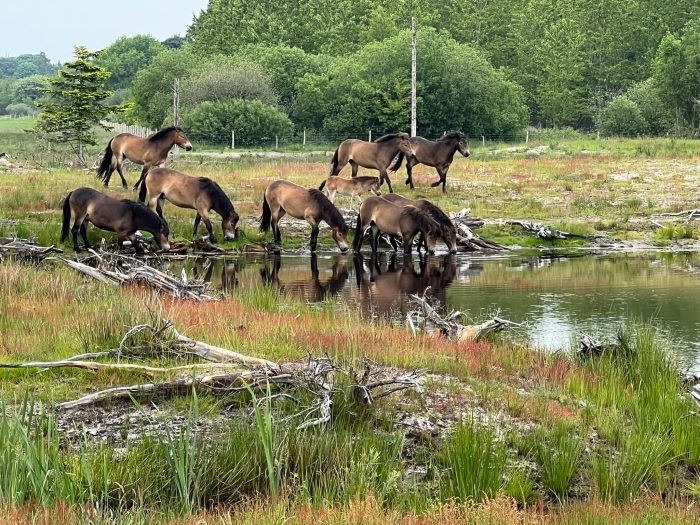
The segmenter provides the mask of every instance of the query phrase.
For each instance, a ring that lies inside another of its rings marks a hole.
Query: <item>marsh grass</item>
[[[557,423],[550,430],[541,428],[531,435],[534,456],[540,468],[540,475],[543,487],[560,501],[567,499],[572,483],[580,464],[584,445],[583,439],[577,434],[577,430],[568,425]]]

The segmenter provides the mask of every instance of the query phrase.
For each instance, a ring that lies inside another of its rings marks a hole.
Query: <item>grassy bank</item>
[[[82,515],[106,522],[163,523],[208,520],[217,523],[277,522],[378,523],[447,523],[451,520],[548,523],[667,521],[695,520],[700,458],[700,426],[665,344],[650,327],[630,327],[596,359],[541,354],[505,339],[476,343],[459,343],[413,335],[406,329],[365,322],[329,303],[320,309],[261,288],[208,305],[162,298],[141,290],[122,290],[86,281],[63,268],[28,267],[6,261],[0,268],[0,353],[4,362],[59,358],[116,346],[127,327],[159,317],[170,319],[187,335],[246,353],[281,361],[303,360],[307,352],[329,355],[346,366],[362,354],[391,367],[430,369],[426,392],[384,401],[370,410],[355,404],[349,392],[337,394],[334,420],[328,427],[301,431],[283,420],[297,409],[292,403],[277,400],[268,407],[274,428],[266,441],[252,414],[231,409],[245,404],[245,394],[150,400],[163,420],[184,414],[187,423],[172,430],[107,447],[90,435],[67,446],[57,429],[50,405],[101,388],[144,381],[136,372],[1,371],[0,380],[4,402],[0,419],[0,502],[12,520],[51,523]],[[415,431],[401,422],[406,414],[444,425],[443,431]],[[201,432],[202,418],[218,420],[216,431]],[[174,364],[172,358],[162,357],[142,364]],[[147,408],[125,404],[134,418]],[[99,412],[104,419],[120,407],[116,405]],[[123,431],[138,434],[138,422]],[[29,410],[32,400],[45,408]]]

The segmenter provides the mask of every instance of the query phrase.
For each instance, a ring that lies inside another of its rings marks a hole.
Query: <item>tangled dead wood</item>
[[[481,251],[485,250],[496,251],[506,250],[507,248],[497,243],[483,239],[473,232],[472,229],[483,226],[484,222],[482,219],[469,216],[470,210],[465,208],[451,215],[451,219],[456,228],[458,237],[457,241],[459,245],[464,247],[471,251]]]
[[[700,218],[700,209],[696,208],[677,212],[659,213],[653,215],[653,217],[660,218],[685,218],[686,222],[690,222],[692,220],[696,218]]]
[[[53,246],[46,247],[37,245],[36,242],[30,239],[25,239],[14,237],[0,237],[0,258],[5,255],[16,257],[25,260],[36,261],[40,261],[56,253],[62,253],[62,250]]]
[[[190,281],[184,272],[179,279],[163,272],[136,258],[121,254],[104,252],[99,253],[92,251],[92,256],[83,260],[93,262],[94,266],[64,257],[56,257],[67,266],[72,268],[101,282],[114,285],[145,284],[158,291],[170,294],[176,297],[204,301],[216,300],[217,298],[208,294],[208,284],[203,282]]]
[[[420,371],[397,373],[364,359],[359,373],[354,368],[344,369],[328,356],[320,357],[309,356],[306,362],[281,364],[261,358],[246,355],[189,338],[179,333],[167,320],[156,327],[147,324],[137,325],[126,332],[118,348],[78,355],[59,361],[0,364],[0,368],[75,368],[98,372],[106,370],[124,370],[140,372],[150,376],[168,375],[167,379],[105,389],[57,405],[58,410],[69,410],[121,399],[139,399],[156,396],[170,396],[194,391],[235,394],[254,387],[269,392],[271,387],[281,391],[269,397],[298,400],[290,392],[300,391],[312,393],[314,399],[309,406],[286,418],[299,420],[298,429],[321,425],[331,420],[334,395],[348,383],[358,404],[370,405],[379,399],[403,390],[421,388],[423,375]],[[181,357],[195,356],[209,362],[168,367],[155,367],[131,363],[122,363],[121,359],[140,359],[164,354]],[[130,346],[129,342],[138,334],[150,335],[149,344]],[[95,361],[104,357],[116,358],[118,363],[108,363]]]
[[[540,239],[550,240],[576,238],[590,239],[595,236],[567,232],[554,229],[546,225],[532,221],[526,221],[509,219],[502,221],[505,224],[519,226],[523,228],[528,233],[533,234]]]
[[[407,313],[406,322],[415,335],[420,330],[429,333],[437,333],[449,339],[461,341],[478,341],[488,334],[509,327],[520,328],[524,327],[526,323],[517,323],[495,316],[479,324],[473,325],[464,325],[459,321],[463,316],[462,312],[456,311],[444,316],[439,313],[436,307],[426,297],[427,289],[423,296],[411,295],[418,308]]]

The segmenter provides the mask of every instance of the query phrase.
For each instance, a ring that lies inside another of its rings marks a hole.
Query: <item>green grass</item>
[[[531,435],[533,446],[534,456],[540,468],[540,475],[544,488],[560,501],[566,500],[581,460],[584,443],[577,431],[570,426],[559,423],[546,433],[543,428]]]

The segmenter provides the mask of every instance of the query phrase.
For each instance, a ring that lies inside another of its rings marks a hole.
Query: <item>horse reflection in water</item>
[[[195,279],[209,283],[213,289],[227,291],[235,289],[239,285],[238,274],[240,270],[237,263],[229,260],[214,259],[204,257],[194,260],[193,271]]]
[[[319,271],[317,255],[312,253],[310,259],[310,276],[305,269],[300,271],[292,268],[284,272],[280,279],[280,272],[282,265],[282,258],[280,254],[274,254],[271,267],[266,264],[260,271],[263,283],[268,286],[273,286],[285,294],[313,302],[319,302],[336,296],[345,286],[349,276],[347,265],[347,256],[343,255],[334,257],[330,276],[322,278]]]
[[[399,312],[402,318],[415,307],[410,296],[414,294],[422,295],[426,293],[429,298],[438,301],[443,309],[446,303],[446,290],[457,276],[457,267],[453,256],[449,255],[439,259],[431,257],[419,257],[417,271],[412,257],[403,256],[399,266],[396,254],[390,254],[386,269],[382,270],[379,258],[373,257],[367,261],[359,254],[355,259],[355,271],[360,307],[364,315],[374,315],[386,318],[395,318]]]

